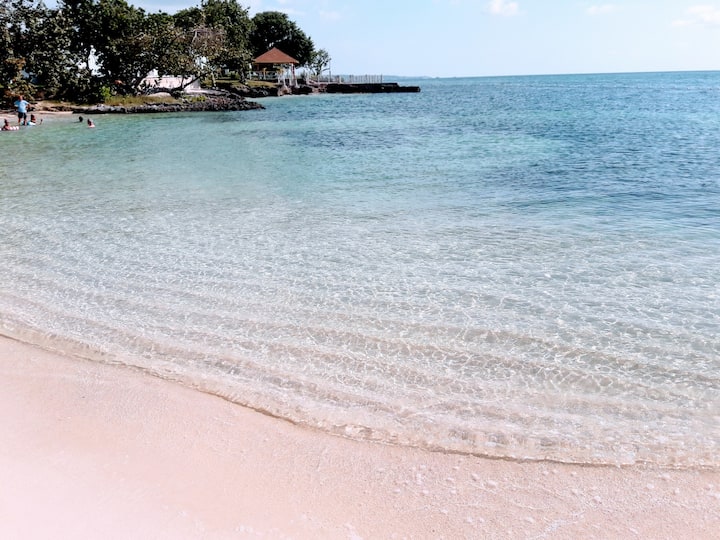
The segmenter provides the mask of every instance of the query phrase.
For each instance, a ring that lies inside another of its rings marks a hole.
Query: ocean
[[[74,117],[48,117],[42,125],[0,134],[0,148],[6,159],[0,179],[0,334],[98,362],[131,366],[293,422],[347,437],[507,459],[617,465],[646,464],[678,468],[718,468],[720,456],[720,72],[701,72],[406,80],[423,88],[419,94],[323,95],[263,99],[264,111],[92,117],[98,128],[88,129]]]

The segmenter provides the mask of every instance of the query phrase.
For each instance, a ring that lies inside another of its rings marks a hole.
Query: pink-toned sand
[[[40,539],[318,538],[613,538],[720,539],[720,472],[674,471],[646,468],[579,467],[548,463],[521,463],[445,454],[347,440],[292,425],[202,393],[128,369],[71,359],[0,337],[0,539]]]

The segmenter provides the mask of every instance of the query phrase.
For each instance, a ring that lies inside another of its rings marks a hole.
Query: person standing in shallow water
[[[17,110],[18,120],[18,124],[26,125],[27,121],[27,110],[29,103],[24,99],[23,95],[19,95],[17,100],[14,102],[14,106],[15,106]]]

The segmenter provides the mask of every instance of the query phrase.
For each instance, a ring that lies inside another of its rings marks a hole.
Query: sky
[[[263,11],[285,12],[313,41],[316,47],[326,49],[332,58],[331,74],[450,77],[590,73],[720,70],[720,0],[618,0],[611,2],[588,0],[239,0],[240,5],[249,9],[250,16]],[[148,12],[163,11],[170,13],[200,4],[200,0],[127,0]]]

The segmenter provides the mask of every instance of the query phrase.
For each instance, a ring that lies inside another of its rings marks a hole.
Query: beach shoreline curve
[[[68,357],[0,336],[0,424],[7,435],[0,452],[0,533],[38,539],[50,531],[79,536],[110,531],[112,539],[140,533],[161,538],[183,536],[225,538],[246,534],[325,538],[389,537],[394,534],[416,537],[528,537],[551,533],[556,539],[584,535],[620,538],[628,535],[709,538],[720,523],[720,472],[708,471],[676,471],[645,467],[621,468],[510,462],[350,440],[297,426],[195,390],[118,366]]]

